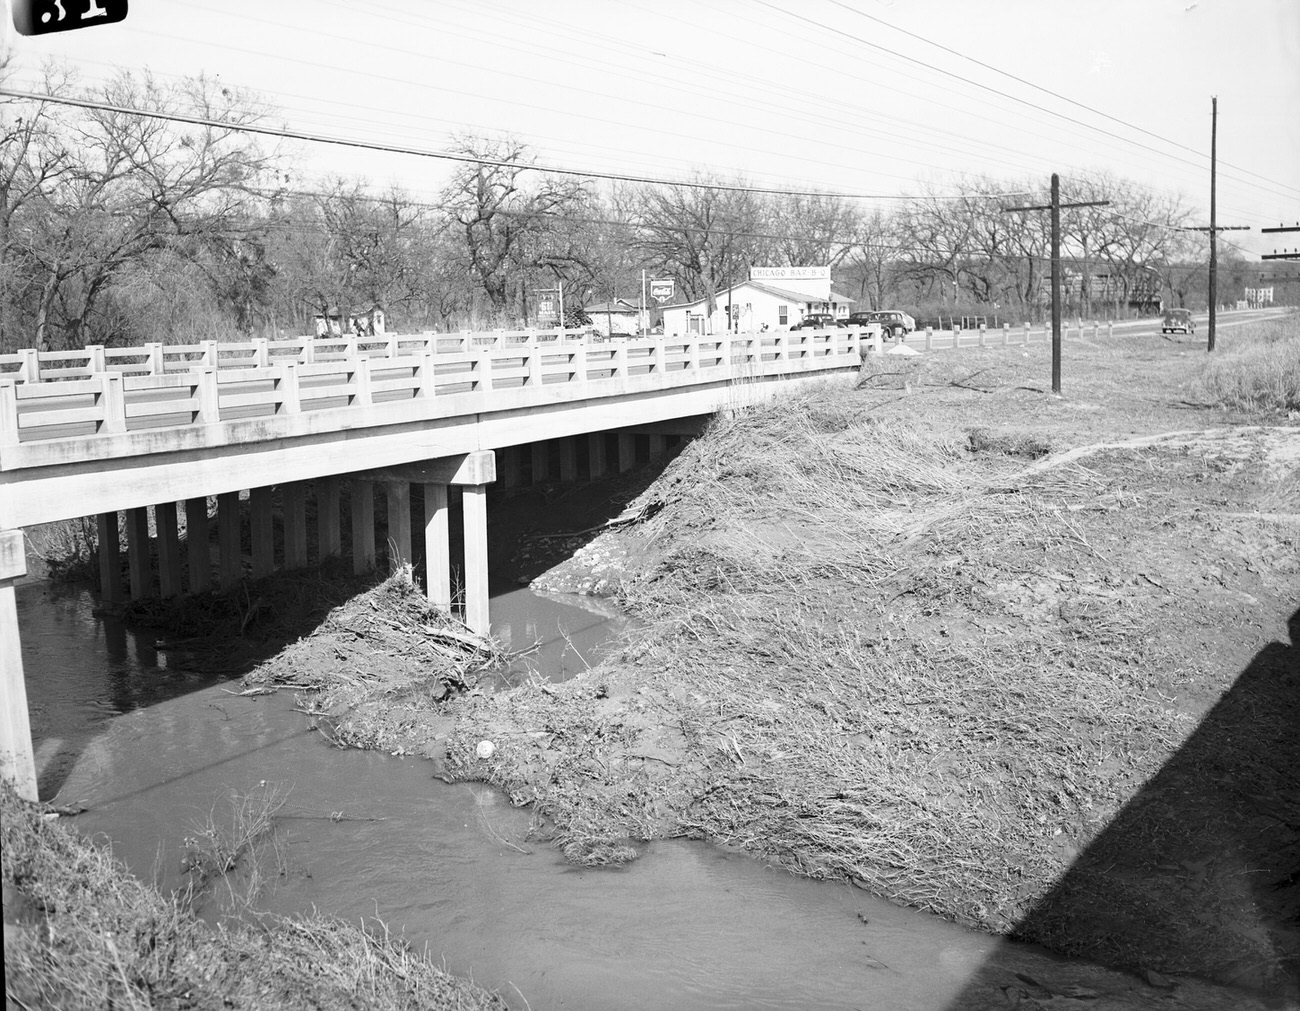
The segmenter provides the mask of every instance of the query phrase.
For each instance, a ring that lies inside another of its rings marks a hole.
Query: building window
[[[788,324],[788,306],[781,303],[778,307],[778,324],[784,326]]]

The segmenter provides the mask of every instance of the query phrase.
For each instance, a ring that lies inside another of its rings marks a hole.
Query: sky
[[[4,43],[17,62],[9,87],[37,91],[43,60],[66,61],[91,86],[123,68],[171,79],[202,72],[258,94],[272,108],[267,124],[296,131],[438,152],[459,135],[510,136],[528,143],[539,165],[677,181],[699,172],[765,187],[838,192],[884,208],[925,186],[947,193],[962,175],[986,175],[1045,200],[1050,173],[1061,173],[1063,200],[1069,200],[1071,183],[1105,171],[1183,196],[1200,225],[1209,223],[1211,95],[1218,99],[1218,222],[1253,228],[1223,236],[1253,255],[1300,246],[1300,234],[1262,235],[1258,229],[1300,222],[1300,0],[406,0],[130,0],[127,19],[119,24],[29,38],[15,35],[6,15]],[[444,160],[295,142],[294,182],[308,190],[330,176],[363,177],[378,189],[397,183],[419,199],[435,199],[452,166]]]

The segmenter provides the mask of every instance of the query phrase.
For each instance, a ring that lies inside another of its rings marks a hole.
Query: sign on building
[[[669,301],[674,297],[675,289],[675,283],[674,279],[669,278],[667,279],[651,279],[650,284],[650,291],[651,297],[661,304]]]
[[[803,280],[824,281],[829,282],[831,277],[830,265],[818,266],[750,267],[750,280],[763,281],[780,281]]]

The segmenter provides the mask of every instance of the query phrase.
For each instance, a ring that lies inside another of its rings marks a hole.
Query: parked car
[[[1163,314],[1160,333],[1165,334],[1175,332],[1190,334],[1195,334],[1194,323],[1189,309],[1167,309]]]
[[[886,338],[903,337],[916,329],[916,322],[914,318],[903,312],[895,310],[884,310],[880,311],[859,312],[849,315],[848,326],[864,326],[874,323],[881,325],[882,336]]]
[[[828,313],[813,313],[805,316],[801,321],[790,326],[789,330],[812,329],[824,329],[842,327],[846,325],[844,321],[840,320]]]

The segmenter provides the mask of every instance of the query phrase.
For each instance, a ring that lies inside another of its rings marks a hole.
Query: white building
[[[640,306],[623,299],[615,299],[611,301],[584,306],[583,310],[590,319],[592,328],[605,337],[616,336],[635,336],[648,328],[648,310],[642,310]]]
[[[847,318],[854,299],[831,290],[829,267],[752,267],[750,279],[719,291],[712,298],[663,306],[663,333],[678,336],[694,333],[725,333],[729,328],[734,332],[756,332],[765,329],[787,329],[811,313],[827,313],[839,319]]]

